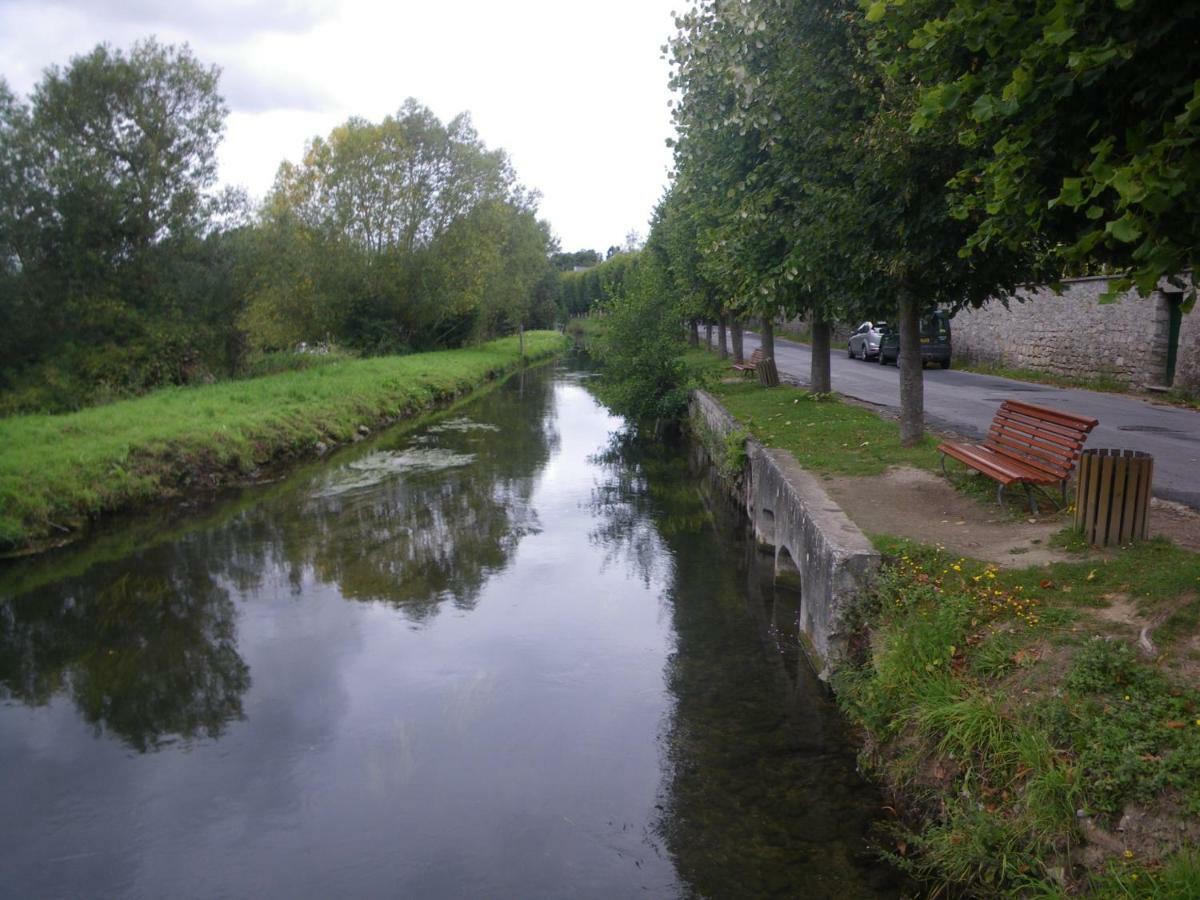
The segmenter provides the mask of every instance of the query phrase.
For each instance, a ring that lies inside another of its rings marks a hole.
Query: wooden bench
[[[996,499],[1002,504],[1006,486],[1016,483],[1024,484],[1032,512],[1037,512],[1032,490],[1033,485],[1060,484],[1065,503],[1067,484],[1088,434],[1099,422],[1095,419],[1006,399],[1002,404],[991,424],[983,445],[974,445],[946,442],[938,446],[944,474],[946,457],[951,457],[999,482]]]
[[[753,374],[756,370],[763,357],[761,348],[757,348],[753,352],[748,360],[741,363],[733,363],[732,368],[741,373],[747,375]]]

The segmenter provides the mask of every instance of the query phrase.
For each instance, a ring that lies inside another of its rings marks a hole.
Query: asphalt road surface
[[[1200,412],[1159,404],[1139,396],[1070,389],[954,370],[927,368],[924,373],[926,422],[930,427],[981,440],[1001,402],[1010,398],[1097,418],[1100,423],[1090,435],[1086,447],[1134,449],[1153,454],[1155,461],[1153,495],[1200,509]],[[833,391],[899,413],[899,368],[847,358],[845,348],[834,345],[831,362]],[[808,345],[777,339],[775,357],[780,374],[805,385],[809,382],[811,353]],[[759,344],[758,336],[747,332],[744,350],[747,355]]]

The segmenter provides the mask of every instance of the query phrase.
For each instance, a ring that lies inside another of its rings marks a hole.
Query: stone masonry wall
[[[1179,339],[1179,347],[1173,386],[1195,396],[1200,396],[1200,303],[1189,312],[1183,313]]]
[[[1109,377],[1138,388],[1164,384],[1168,350],[1169,309],[1167,296],[1158,292],[1145,299],[1131,291],[1116,302],[1102,305],[1098,302],[1108,283],[1104,277],[1068,280],[1061,296],[1047,288],[1025,289],[1006,306],[994,300],[978,310],[961,310],[952,319],[952,341],[956,357],[1015,368],[1023,368],[1059,375],[1082,378]],[[1174,385],[1188,391],[1200,391],[1200,322],[1196,313],[1183,315]]]

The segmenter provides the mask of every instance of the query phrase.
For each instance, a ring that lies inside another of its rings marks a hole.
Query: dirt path
[[[882,475],[866,477],[827,477],[823,482],[830,495],[864,531],[898,536],[928,544],[941,544],[952,553],[989,561],[1003,567],[1017,568],[1073,559],[1070,553],[1050,546],[1050,537],[1068,525],[1067,515],[1060,513],[1034,520],[1014,518],[994,504],[986,503],[955,489],[945,478],[930,472],[907,467],[894,467]],[[1165,535],[1181,546],[1200,552],[1200,514],[1178,505],[1155,501],[1151,514],[1151,534]]]

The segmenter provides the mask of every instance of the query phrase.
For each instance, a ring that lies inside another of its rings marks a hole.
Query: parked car
[[[940,310],[922,318],[920,324],[921,355],[923,363],[935,363],[945,370],[951,367],[951,332],[949,315]],[[878,352],[878,360],[882,365],[898,363],[899,351],[899,331],[893,328],[883,335]]]
[[[881,338],[890,328],[885,322],[873,323],[868,321],[861,324],[850,336],[848,342],[848,357],[853,358],[860,358],[864,360],[878,358]]]

